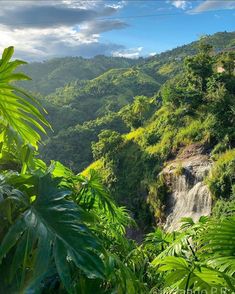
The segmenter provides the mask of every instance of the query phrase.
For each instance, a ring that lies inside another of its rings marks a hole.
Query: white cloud
[[[149,57],[152,57],[156,55],[158,53],[156,52],[151,52],[150,54],[149,52]]]
[[[139,47],[137,48],[123,49],[111,52],[113,53],[111,54],[115,57],[122,57],[135,59],[139,58],[143,49],[143,47]]]
[[[98,3],[97,1],[78,0],[62,0],[62,5],[63,5],[74,8],[81,8],[85,9],[97,7]],[[58,4],[58,1],[55,0],[50,2],[54,3],[52,4],[55,5],[53,4]],[[102,0],[98,1],[101,2],[102,2]]]
[[[183,0],[169,0],[171,1],[167,1],[167,3],[170,3],[174,6],[179,9],[181,9],[185,10],[188,6],[190,3],[189,1]]]
[[[100,33],[118,29],[123,29],[128,26],[125,22],[116,20],[100,20],[100,18],[106,17],[115,14],[124,5],[124,1],[119,1],[115,7],[107,6],[103,0],[97,1],[91,1],[69,0],[58,1],[54,0],[50,1],[13,1],[6,2],[1,8],[0,13],[0,48],[1,52],[5,47],[12,45],[16,47],[16,53],[18,58],[23,58],[27,60],[32,60],[45,59],[56,56],[69,56],[80,55],[86,57],[90,57],[99,54],[104,54],[111,55],[112,52],[123,49],[122,45],[100,42]]]
[[[123,46],[117,44],[103,43],[99,43],[99,36],[92,35],[91,37],[85,37],[79,32],[70,27],[48,28],[41,29],[37,28],[13,29],[10,30],[4,26],[0,26],[1,37],[0,40],[0,51],[3,51],[4,48],[13,45],[16,49],[15,57],[29,61],[46,59],[54,57],[69,56],[76,56],[91,57],[98,54],[102,54],[111,55],[113,51],[123,49]]]
[[[111,7],[115,9],[119,9],[123,8],[126,4],[126,1],[118,1],[120,2],[110,4],[106,4],[106,7]]]
[[[217,0],[207,0],[205,1],[197,6],[197,7],[190,11],[190,12],[195,13],[200,13],[206,11],[220,10],[223,9],[223,10],[228,9],[235,9],[235,1],[231,0],[225,0],[221,1]]]

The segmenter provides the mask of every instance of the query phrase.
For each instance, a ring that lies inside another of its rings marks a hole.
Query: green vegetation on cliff
[[[118,133],[103,131],[99,136],[99,141],[93,144],[93,150],[94,158],[103,162],[99,169],[100,173],[104,173],[104,181],[110,188],[115,198],[122,204],[126,205],[134,214],[135,218],[140,225],[148,227],[151,220],[149,208],[157,218],[160,223],[164,217],[164,196],[167,192],[162,185],[156,186],[157,178],[166,161],[175,157],[186,146],[196,143],[212,151],[211,156],[217,162],[208,181],[209,187],[216,198],[232,198],[234,181],[233,176],[234,172],[233,159],[233,150],[221,155],[227,149],[235,147],[235,135],[234,120],[235,98],[234,54],[228,53],[216,55],[212,54],[212,46],[201,43],[198,55],[187,57],[184,62],[184,71],[180,74],[166,82],[155,97],[156,101],[154,105],[156,110],[140,125],[135,125],[136,116],[131,116],[133,121],[132,130],[129,134],[123,135],[119,134],[119,138],[117,142]],[[229,55],[231,59],[232,72],[229,68],[222,73],[217,73],[217,64],[227,61]],[[142,108],[138,108],[140,114],[145,107],[142,100]],[[225,141],[227,142],[225,148],[219,147]],[[132,107],[135,109],[135,101]]]

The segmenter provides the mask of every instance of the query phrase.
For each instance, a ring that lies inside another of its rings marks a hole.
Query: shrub
[[[235,185],[235,149],[231,149],[233,150],[229,150],[221,155],[215,163],[211,172],[211,173],[207,179],[207,183],[212,194],[215,198],[223,198],[228,199],[232,196],[234,187]]]
[[[156,181],[149,184],[149,191],[147,201],[149,204],[153,213],[156,223],[159,223],[163,221],[165,217],[164,212],[164,206],[167,196],[169,192],[169,189],[165,182],[165,181],[163,174],[159,175]]]

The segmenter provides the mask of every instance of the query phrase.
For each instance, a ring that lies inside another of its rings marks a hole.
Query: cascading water
[[[167,184],[169,185],[171,192],[168,196],[166,207],[167,207],[166,212],[167,217],[165,227],[166,231],[171,231],[179,229],[180,225],[180,221],[182,217],[190,217],[196,222],[203,215],[208,215],[211,213],[212,199],[208,188],[204,182],[204,180],[211,168],[211,164],[207,156],[201,155],[197,155],[180,161],[182,172],[179,176],[176,172],[178,162],[174,162],[173,166],[167,167],[163,170],[163,174],[167,177]]]

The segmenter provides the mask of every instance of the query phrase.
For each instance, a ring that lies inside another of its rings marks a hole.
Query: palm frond
[[[201,248],[201,252],[203,256],[207,261],[208,265],[214,268],[235,278],[235,220],[235,216],[230,216],[225,219],[219,220],[213,220],[208,224],[208,228],[205,231],[200,240]]]
[[[10,60],[13,55],[14,51],[14,47],[9,47],[4,50],[0,63],[0,120],[1,124],[4,128],[4,137],[8,137],[8,126],[14,130],[22,139],[26,144],[30,144],[36,148],[39,141],[40,141],[41,137],[39,133],[46,133],[45,126],[49,126],[48,122],[45,119],[42,114],[35,105],[39,106],[39,103],[32,97],[19,88],[10,84],[13,82],[24,80],[30,80],[29,77],[22,73],[14,73],[14,70],[20,65],[26,63],[20,60],[10,61]]]

